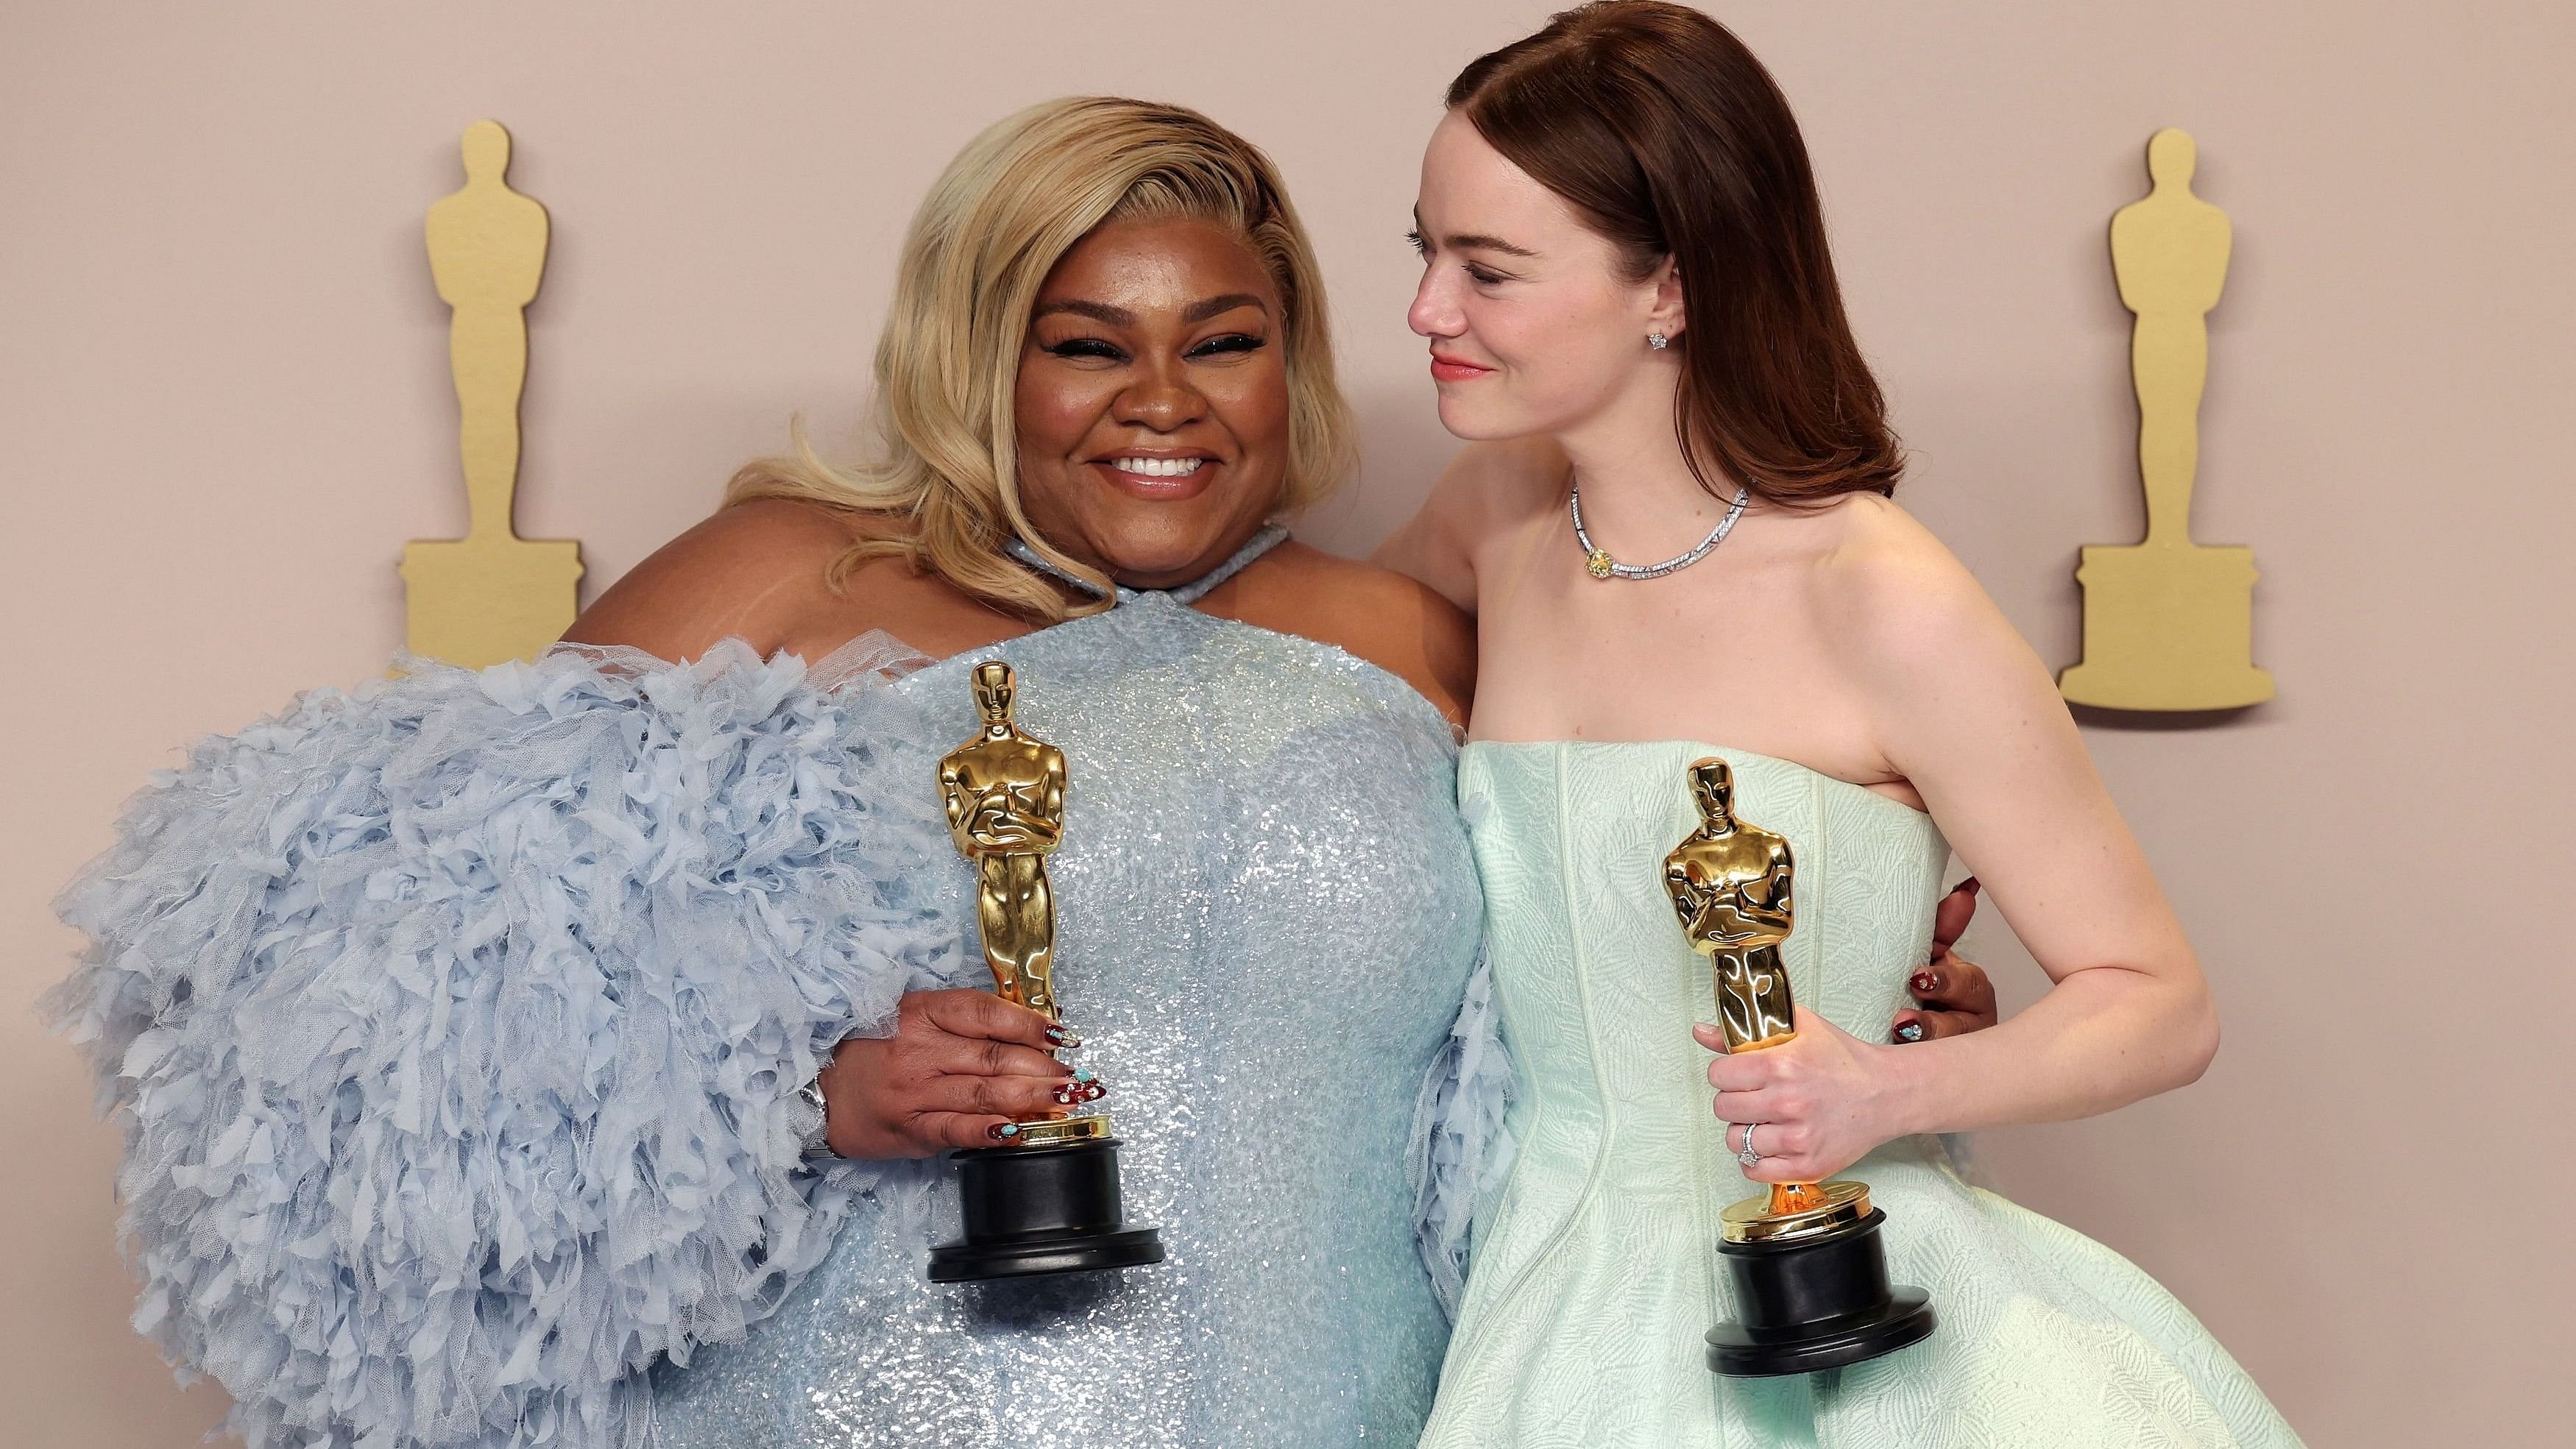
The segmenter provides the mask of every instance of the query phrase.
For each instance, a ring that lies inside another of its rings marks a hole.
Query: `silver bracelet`
[[[818,1078],[799,1086],[795,1094],[808,1110],[809,1115],[801,1137],[802,1155],[808,1159],[833,1155],[828,1140],[828,1109]]]

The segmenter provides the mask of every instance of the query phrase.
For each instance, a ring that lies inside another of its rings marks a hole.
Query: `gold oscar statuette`
[[[1725,1207],[1720,1216],[1720,1252],[1728,1260],[1739,1315],[1708,1333],[1710,1364],[1720,1374],[1755,1376],[1810,1372],[1865,1361],[1918,1341],[1936,1326],[1927,1294],[1889,1285],[1879,1231],[1884,1219],[1861,1182],[1840,1180],[1817,1183],[1785,1182]],[[1689,766],[1689,789],[1701,822],[1664,860],[1663,880],[1688,946],[1711,959],[1718,1019],[1730,1054],[1775,1048],[1796,1037],[1790,979],[1780,951],[1795,927],[1795,859],[1788,839],[1736,816],[1732,768],[1721,758],[1707,757]]]
[[[981,948],[999,996],[1055,1020],[1061,1018],[1053,979],[1058,922],[1048,858],[1063,841],[1068,768],[1063,751],[1022,731],[1017,722],[1018,685],[1010,664],[989,659],[976,665],[970,678],[979,721],[975,735],[939,761],[938,787],[954,844],[975,869],[976,916]],[[960,1240],[933,1248],[928,1276],[936,1283],[1139,1266],[1164,1260],[1157,1229],[1124,1226],[1115,1140],[1106,1113],[1052,1112],[996,1127],[998,1146],[956,1152],[964,1233]]]
[[[941,759],[938,784],[956,848],[976,867],[976,912],[982,950],[1000,996],[1055,1020],[1060,1019],[1052,979],[1057,917],[1047,859],[1062,839],[1067,767],[1062,751],[1021,731],[1016,722],[1016,680],[1009,664],[986,660],[973,671],[972,686],[981,721],[977,735]],[[1081,1116],[1060,1113],[1005,1126],[1014,1147],[1109,1136],[1106,1114]]]

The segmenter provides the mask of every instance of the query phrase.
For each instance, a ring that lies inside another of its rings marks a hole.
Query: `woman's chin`
[[[1445,391],[1439,399],[1438,414],[1444,429],[1463,441],[1476,442],[1505,440],[1525,436],[1536,430],[1525,425],[1525,420],[1504,415],[1497,409],[1476,404]]]
[[[1248,497],[1235,490],[1222,488],[1183,500],[1149,501],[1105,490],[1085,500],[1089,506],[1078,510],[1080,534],[1092,544],[1091,551],[1115,578],[1132,587],[1172,587],[1196,578],[1224,562],[1271,510],[1265,506],[1255,513],[1247,508]],[[1264,494],[1275,501],[1276,489]]]
[[[1233,523],[1224,525],[1181,528],[1145,526],[1122,529],[1113,537],[1101,540],[1101,552],[1112,576],[1132,587],[1170,587],[1197,578],[1222,563],[1235,545]]]
[[[1199,577],[1225,561],[1273,510],[1279,492],[1275,484],[1257,495],[1265,501],[1255,508],[1250,492],[1222,487],[1187,499],[1154,501],[1136,497],[1124,490],[1105,488],[1084,491],[1057,503],[1041,495],[1033,500],[1041,532],[1065,541],[1077,557],[1089,557],[1125,586],[1145,588],[1173,587]]]
[[[1145,550],[1120,550],[1110,558],[1110,572],[1120,583],[1133,588],[1161,588],[1176,587],[1202,576],[1223,562],[1228,553],[1221,541],[1211,540],[1205,547]]]

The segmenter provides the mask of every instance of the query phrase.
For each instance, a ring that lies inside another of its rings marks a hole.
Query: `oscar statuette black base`
[[[1124,1227],[1114,1137],[1053,1145],[962,1150],[952,1154],[958,1164],[964,1236],[932,1249],[929,1280],[946,1283],[1139,1266],[1161,1262],[1165,1255],[1157,1229]]]
[[[1856,1223],[1818,1236],[1783,1242],[1721,1243],[1719,1249],[1727,1262],[1740,1317],[1720,1324],[1706,1335],[1711,1370],[1730,1376],[1775,1376],[1813,1372],[1860,1363],[1919,1342],[1934,1331],[1937,1319],[1923,1289],[1890,1286],[1880,1234],[1885,1214],[1874,1208]]]

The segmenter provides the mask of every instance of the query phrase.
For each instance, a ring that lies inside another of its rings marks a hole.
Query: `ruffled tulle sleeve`
[[[1463,1004],[1447,1040],[1429,1067],[1416,1103],[1411,1161],[1417,1243],[1440,1303],[1454,1321],[1462,1299],[1478,1212],[1491,1210],[1515,1146],[1505,1118],[1516,1083],[1486,960],[1480,956],[1467,982]]]
[[[205,740],[130,803],[113,848],[66,889],[56,907],[92,944],[48,1010],[90,1052],[127,1144],[118,1186],[144,1286],[135,1325],[237,1399],[232,1428],[254,1446],[639,1446],[651,1429],[642,1373],[655,1358],[743,1335],[824,1252],[871,1170],[802,1161],[797,1091],[844,1035],[886,1029],[903,991],[958,984],[968,963],[950,874],[924,865],[953,856],[924,761],[938,752],[899,692],[876,682],[819,690],[798,662],[728,645],[691,666],[573,648],[478,673],[431,664],[357,695],[323,690],[236,736]]]

